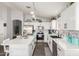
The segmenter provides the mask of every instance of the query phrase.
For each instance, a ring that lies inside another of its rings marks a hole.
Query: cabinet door
[[[54,40],[53,42],[52,40],[53,44],[52,42],[53,47],[52,45],[53,52],[53,56],[57,56],[57,45]]]
[[[50,49],[52,53],[52,39],[50,39]]]
[[[51,51],[51,40],[49,38],[49,47]]]
[[[52,20],[52,27],[50,28],[54,29],[57,29],[57,20]]]
[[[64,55],[64,51],[63,48],[61,48],[58,44],[57,47],[57,55],[59,56],[63,56]]]
[[[52,52],[52,39],[50,37],[48,40],[48,44],[51,52]]]

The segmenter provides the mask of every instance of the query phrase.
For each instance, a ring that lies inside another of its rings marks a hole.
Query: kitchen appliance
[[[44,40],[44,27],[42,26],[38,26],[37,38],[37,40]]]
[[[42,32],[38,32],[37,35],[37,40],[44,40],[44,33]]]

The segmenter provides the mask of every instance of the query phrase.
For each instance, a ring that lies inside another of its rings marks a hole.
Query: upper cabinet
[[[57,20],[52,20],[52,22],[51,26],[52,24],[51,29],[57,29]]]
[[[24,25],[33,25],[34,26],[34,30],[38,30],[38,26],[43,26],[44,28],[44,30],[46,30],[50,29],[51,24],[49,23],[51,22],[40,22],[42,23],[38,22],[24,22]]]
[[[72,5],[67,8],[61,13],[61,17],[58,19],[57,20],[58,29],[61,30],[75,30],[76,28],[76,3],[73,3]]]

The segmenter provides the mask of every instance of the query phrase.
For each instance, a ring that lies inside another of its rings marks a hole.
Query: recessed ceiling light
[[[33,15],[35,13],[32,11],[29,13]]]

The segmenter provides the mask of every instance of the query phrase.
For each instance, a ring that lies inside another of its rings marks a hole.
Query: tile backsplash
[[[73,45],[75,45],[79,47],[79,31],[73,30],[64,30],[60,31],[61,33],[59,34],[62,34],[62,37],[65,37],[67,42]]]
[[[65,36],[69,35],[73,36],[77,38],[79,38],[79,31],[75,30],[59,30],[59,34],[63,36]]]

